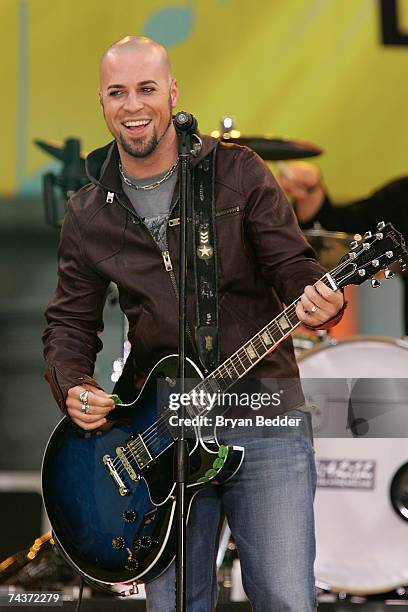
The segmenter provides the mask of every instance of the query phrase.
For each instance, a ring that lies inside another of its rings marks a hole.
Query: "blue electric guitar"
[[[169,425],[169,416],[176,414],[169,407],[178,368],[177,355],[171,355],[158,362],[149,375],[137,399],[129,405],[120,404],[110,413],[108,423],[98,430],[87,432],[76,427],[67,416],[61,420],[52,434],[45,452],[42,474],[43,496],[57,546],[71,565],[88,580],[102,588],[111,589],[121,583],[124,591],[138,581],[148,582],[164,571],[175,556],[175,509],[173,463],[175,433]],[[186,377],[200,381],[188,392],[218,393],[224,391],[253,368],[263,357],[275,349],[300,323],[295,314],[295,301],[205,379],[192,361],[188,361]],[[397,260],[404,264],[407,254],[403,237],[389,224],[380,223],[374,235],[369,232],[351,245],[352,249],[335,268],[321,279],[328,287],[339,288],[371,279],[374,287],[378,281],[373,276],[384,268],[386,277],[392,275],[387,266]],[[199,487],[224,482],[235,474],[243,461],[244,448],[219,444],[215,429],[211,437],[203,436],[200,427],[195,427],[189,445],[188,495],[190,504]],[[192,398],[187,407],[187,415],[194,418],[208,414],[208,406],[194,402]],[[161,389],[159,401],[157,395],[158,381]]]

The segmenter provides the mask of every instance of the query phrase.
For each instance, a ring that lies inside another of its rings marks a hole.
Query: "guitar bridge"
[[[107,469],[110,475],[114,481],[118,488],[119,493],[122,497],[129,493],[129,489],[128,489],[118,473],[113,463],[112,458],[108,455],[104,455],[103,462]]]

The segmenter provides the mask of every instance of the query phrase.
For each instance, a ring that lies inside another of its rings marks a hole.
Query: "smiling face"
[[[107,127],[117,142],[121,157],[145,158],[162,151],[173,142],[174,130],[172,123],[172,109],[176,106],[178,94],[177,83],[171,77],[167,58],[159,46],[146,44],[130,48],[113,47],[104,57],[101,63],[100,80],[100,99]]]

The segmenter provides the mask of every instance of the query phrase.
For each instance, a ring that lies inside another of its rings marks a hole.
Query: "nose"
[[[141,97],[135,92],[129,91],[125,99],[124,108],[124,110],[131,112],[135,112],[141,110],[143,107],[143,101]]]

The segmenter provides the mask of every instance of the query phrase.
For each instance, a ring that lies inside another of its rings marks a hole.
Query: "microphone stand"
[[[178,138],[178,149],[180,162],[179,175],[180,231],[179,298],[179,345],[178,374],[181,394],[185,393],[185,374],[186,356],[185,349],[187,326],[187,316],[186,312],[187,300],[186,278],[187,272],[187,250],[186,246],[187,232],[187,210],[191,210],[191,169],[190,165],[193,148],[192,140],[197,128],[197,123],[193,116],[184,112],[178,112],[173,120]],[[182,405],[179,410],[179,420],[178,436],[175,447],[175,455],[174,472],[176,487],[176,612],[186,612],[186,538],[187,516],[186,484],[188,472],[188,462],[189,456],[187,443],[185,436],[184,420],[186,415],[186,407]]]

